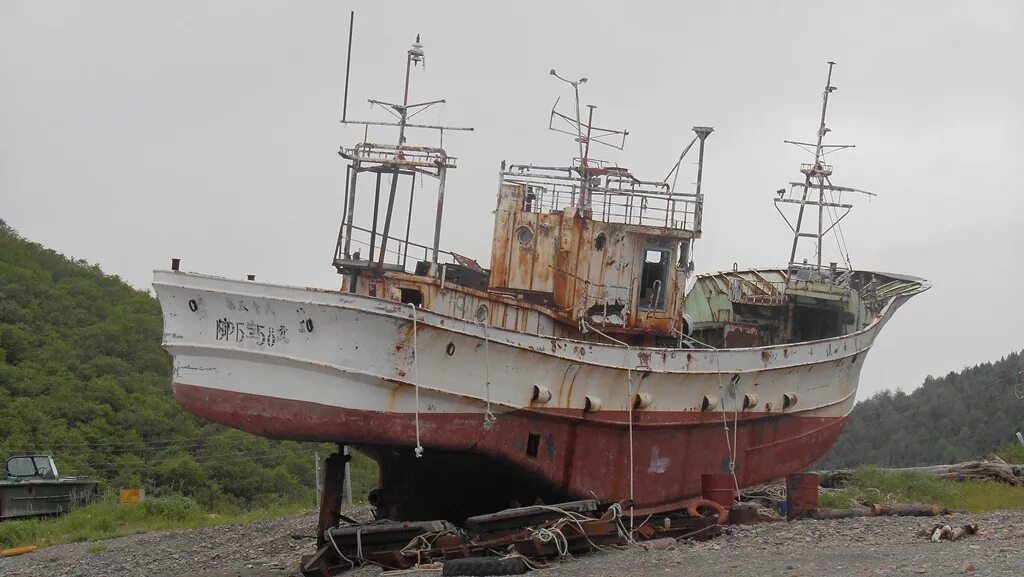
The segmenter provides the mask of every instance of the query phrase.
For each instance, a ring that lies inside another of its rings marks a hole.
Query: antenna
[[[347,56],[346,63],[345,82],[343,102],[343,107],[342,122],[344,123],[347,118],[347,107],[351,58],[354,23],[354,9],[350,14],[350,23]]]
[[[801,164],[800,171],[804,176],[804,182],[790,182],[789,194],[784,188],[779,190],[774,201],[777,210],[794,234],[788,269],[788,282],[798,281],[829,282],[835,284],[843,284],[848,281],[852,267],[841,228],[839,223],[851,212],[852,204],[842,202],[842,192],[859,193],[872,196],[876,194],[864,190],[834,185],[831,181],[833,166],[824,162],[824,157],[832,152],[855,147],[847,144],[824,144],[824,138],[830,131],[826,124],[827,111],[830,94],[838,89],[830,83],[835,62],[829,61],[827,78],[822,97],[821,117],[815,143],[784,141],[814,154],[814,163]],[[839,274],[837,263],[830,263],[826,269],[822,264],[823,238],[835,229],[839,252],[844,259],[845,271]],[[797,252],[801,239],[815,239],[815,264],[797,263]],[[804,232],[805,214],[808,207],[817,209],[817,226],[815,232]],[[781,208],[787,204],[794,204],[799,206],[795,224],[791,222]],[[826,228],[825,215],[829,217],[831,224]],[[811,195],[816,190],[817,198]]]
[[[344,124],[359,124],[365,127],[374,126],[390,126],[399,128],[399,147],[406,141],[405,132],[406,128],[414,128],[434,130],[440,131],[443,139],[443,131],[473,131],[473,127],[461,127],[418,124],[409,123],[408,119],[436,104],[447,103],[444,99],[433,100],[419,103],[409,104],[410,82],[412,68],[419,64],[423,64],[425,70],[425,53],[418,33],[416,39],[407,53],[407,60],[403,99],[401,104],[374,99],[367,99],[371,106],[380,106],[396,117],[399,122],[388,122],[361,120],[349,120],[345,117],[340,121]]]
[[[548,74],[572,86],[574,90],[575,118],[562,113],[557,110],[560,98],[556,99],[549,118],[549,130],[573,136],[579,146],[579,157],[573,161],[579,174],[581,192],[577,200],[577,209],[590,210],[590,196],[588,192],[593,174],[589,162],[590,142],[603,145],[623,151],[628,131],[603,128],[593,126],[594,105],[588,105],[588,122],[584,125],[581,120],[580,109],[579,86],[588,82],[586,77],[573,81],[561,76],[552,68]],[[621,139],[618,144],[610,141],[613,137],[617,140]]]

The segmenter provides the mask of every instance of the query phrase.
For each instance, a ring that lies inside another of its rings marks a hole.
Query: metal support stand
[[[439,179],[436,216],[434,232],[432,262],[435,266],[438,262],[438,258],[441,228],[441,224],[443,217],[443,211],[446,175],[446,170],[442,167],[439,172]]]
[[[326,530],[337,527],[340,521],[340,511],[345,470],[351,456],[345,455],[345,447],[339,445],[338,452],[331,454],[325,461],[324,487],[321,502],[317,532],[317,547],[319,548],[326,544],[324,534]]]

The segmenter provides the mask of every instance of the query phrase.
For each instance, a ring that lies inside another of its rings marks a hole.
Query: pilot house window
[[[670,251],[663,249],[645,249],[640,288],[640,308],[646,310],[664,310],[666,299],[666,287],[670,258]]]

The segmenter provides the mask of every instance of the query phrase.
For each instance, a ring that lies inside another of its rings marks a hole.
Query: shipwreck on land
[[[571,134],[577,154],[567,165],[501,164],[488,270],[470,258],[440,249],[449,173],[458,163],[443,147],[408,143],[411,131],[465,129],[412,123],[413,114],[441,101],[409,103],[409,70],[424,59],[419,41],[407,52],[406,91],[401,103],[370,102],[395,114],[397,122],[343,120],[361,127],[362,140],[339,151],[348,162],[343,217],[332,265],[342,277],[339,290],[299,288],[168,270],[155,272],[154,286],[164,312],[164,346],[174,357],[173,393],[181,406],[193,414],[266,437],[347,444],[373,457],[380,466],[380,484],[369,497],[381,520],[456,522],[514,506],[588,499],[628,505],[623,513],[633,518],[679,511],[701,492],[702,474],[726,474],[740,488],[803,470],[830,449],[853,405],[860,371],[877,334],[901,305],[930,285],[915,277],[853,269],[844,253],[841,262],[824,262],[822,246],[852,207],[845,197],[864,192],[832,184],[824,154],[844,146],[823,144],[832,70],[830,63],[816,142],[797,143],[815,156],[774,200],[794,234],[789,261],[779,268],[733,270],[695,275],[691,254],[702,233],[704,145],[714,129],[698,126],[667,178],[648,181],[615,162],[596,159],[591,148],[602,143],[621,150],[629,133],[595,126],[593,106],[581,117],[578,81],[563,80],[575,89],[575,114],[551,110],[550,128]],[[677,186],[684,158],[697,146],[694,187]],[[327,509],[339,490],[341,455],[328,464]],[[433,220],[432,244],[411,241],[412,223]],[[398,139],[384,145],[368,138],[380,126],[398,128]],[[425,181],[437,183],[429,212],[416,209]],[[338,516],[325,508],[320,533],[336,528]]]

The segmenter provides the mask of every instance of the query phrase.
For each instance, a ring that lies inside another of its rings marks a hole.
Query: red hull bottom
[[[274,438],[351,444],[368,452],[381,466],[381,487],[372,497],[388,518],[399,520],[434,518],[461,519],[468,515],[491,512],[513,505],[597,496],[606,503],[627,499],[630,494],[630,434],[627,413],[604,412],[586,415],[530,408],[500,414],[491,427],[485,430],[481,413],[450,414],[420,413],[420,439],[426,451],[421,459],[413,457],[416,424],[414,415],[355,410],[318,404],[174,383],[175,400],[189,413],[258,435]],[[635,411],[632,430],[634,505],[645,513],[671,509],[681,501],[700,494],[702,473],[727,473],[730,453],[721,413]],[[743,487],[787,476],[812,464],[832,446],[840,434],[845,417],[816,417],[744,412],[733,432],[733,413],[727,413],[730,443],[735,433],[737,479]]]

